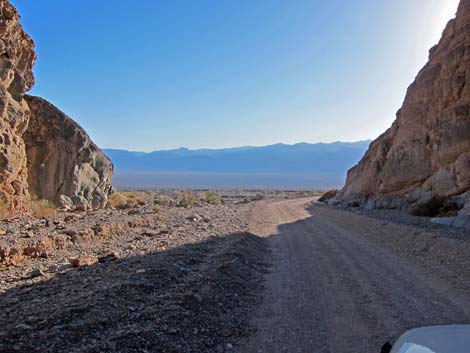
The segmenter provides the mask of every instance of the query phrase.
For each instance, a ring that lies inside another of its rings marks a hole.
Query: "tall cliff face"
[[[85,132],[73,121],[49,103],[39,98],[24,95],[34,85],[33,67],[36,57],[33,41],[24,31],[18,21],[19,16],[15,8],[6,0],[0,0],[0,217],[18,216],[29,213],[31,204],[31,196],[57,202],[61,195],[69,196],[77,206],[98,208],[104,207],[107,200],[113,168],[111,161],[96,147]]]
[[[17,12],[7,0],[0,0],[0,210],[3,216],[14,216],[26,213],[30,210],[30,202],[28,190],[25,147],[22,136],[28,126],[29,112],[28,106],[23,98],[24,93],[34,85],[34,78],[32,69],[36,56],[34,49],[34,44],[30,37],[25,33],[18,22],[19,16]]]
[[[74,121],[49,102],[39,97],[25,96],[31,111],[31,115],[29,125],[23,137],[26,144],[29,186],[31,194],[40,199],[46,199],[58,203],[62,194],[68,197],[77,205],[92,208],[101,208],[105,206],[107,201],[107,196],[110,190],[110,182],[113,172],[113,164],[91,140],[85,131]]]
[[[437,199],[455,202],[461,207],[468,203],[467,196],[470,189],[470,0],[461,0],[456,18],[449,22],[439,43],[430,50],[429,61],[419,73],[415,81],[409,88],[403,105],[397,114],[397,118],[390,129],[372,143],[368,151],[358,165],[351,169],[348,173],[346,184],[340,195],[341,200],[366,203],[371,207],[400,208],[411,208]]]

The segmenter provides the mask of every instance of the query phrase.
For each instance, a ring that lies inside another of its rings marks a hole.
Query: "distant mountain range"
[[[157,151],[147,153],[113,149],[103,149],[104,153],[113,161],[116,171],[114,183],[122,187],[232,187],[282,187],[319,188],[331,185],[335,186],[343,183],[347,170],[359,161],[369,146],[370,141],[352,142],[316,143],[317,144],[301,143],[290,145],[280,144],[258,147],[243,147],[219,149],[202,149],[192,150],[185,148]],[[158,182],[152,183],[152,176],[163,175],[167,176],[163,182],[160,177]],[[175,177],[173,186],[171,175],[179,176],[186,175],[188,179],[183,182]],[[211,176],[210,181],[204,183],[204,175]],[[223,182],[222,178],[229,176],[231,181]],[[220,178],[220,183],[212,184]],[[239,179],[240,185],[235,185]],[[295,183],[296,177],[300,181]]]
[[[111,149],[103,149],[106,155],[111,158],[118,172],[202,172],[225,173],[284,173],[288,174],[297,173],[343,173],[358,162],[365,152],[371,141],[350,142],[321,143],[314,144],[300,143],[292,145],[278,144],[260,147],[244,147],[220,149],[202,149],[192,150],[185,148],[170,150],[155,151],[150,153]]]

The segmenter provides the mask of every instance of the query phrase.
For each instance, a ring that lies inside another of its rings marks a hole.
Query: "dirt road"
[[[318,205],[312,205],[312,199],[266,203],[256,209],[252,231],[267,238],[273,253],[273,267],[267,279],[263,305],[255,313],[254,323],[258,332],[240,347],[239,352],[299,352],[370,353],[379,352],[383,343],[396,337],[409,328],[426,325],[470,322],[470,303],[468,271],[466,265],[469,261],[468,242],[461,239],[449,239],[412,226],[392,223]]]

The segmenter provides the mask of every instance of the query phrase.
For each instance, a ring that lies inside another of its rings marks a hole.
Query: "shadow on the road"
[[[445,324],[469,321],[469,316],[450,300],[450,292],[437,290],[423,277],[419,277],[413,266],[403,265],[401,258],[411,259],[431,272],[441,268],[451,278],[467,283],[455,276],[457,270],[451,266],[469,262],[469,252],[459,255],[453,263],[438,264],[451,247],[457,249],[463,245],[444,238],[442,246],[425,248],[427,252],[415,252],[415,247],[438,239],[423,235],[407,235],[407,229],[394,228],[382,237],[377,235],[383,222],[371,219],[364,229],[361,222],[352,227],[339,219],[324,206],[312,205],[306,218],[279,225],[270,236],[262,238],[249,233],[229,234],[158,252],[116,260],[59,273],[50,279],[37,283],[13,288],[0,296],[0,352],[86,352],[230,352],[240,338],[253,337],[253,317],[262,314],[271,344],[278,342],[298,348],[303,342],[321,352],[369,352],[378,352],[384,342],[413,327],[432,324]],[[267,279],[263,305],[259,306],[265,278]],[[264,347],[262,334],[255,348]],[[272,258],[276,264],[266,277]],[[287,217],[296,217],[291,214],[280,213]],[[449,249],[441,255],[445,244]]]
[[[160,252],[120,259],[59,273],[50,279],[34,284],[13,288],[0,296],[0,352],[211,352],[222,349],[239,337],[249,334],[251,329],[248,323],[249,314],[255,304],[259,302],[263,275],[267,272],[269,257],[266,241],[246,232],[214,237],[199,243],[187,245]]]
[[[244,353],[268,352],[379,353],[387,340],[392,342],[407,330],[422,326],[469,323],[470,319],[468,292],[460,290],[458,286],[470,289],[470,280],[461,277],[461,265],[470,262],[470,251],[461,249],[462,243],[456,239],[440,238],[423,233],[415,234],[413,227],[366,217],[343,210],[334,209],[322,204],[291,205],[280,210],[278,217],[292,220],[298,214],[299,220],[279,225],[275,233],[268,238],[276,261],[272,271],[267,277],[265,300],[256,316],[258,331],[256,335],[248,340],[240,351]]]

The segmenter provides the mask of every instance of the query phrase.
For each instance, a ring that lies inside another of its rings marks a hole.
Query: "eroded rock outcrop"
[[[10,217],[29,213],[31,209],[31,197],[57,202],[61,200],[67,202],[67,196],[71,198],[74,204],[84,208],[92,207],[97,208],[104,207],[107,200],[113,168],[111,161],[96,147],[85,132],[74,122],[49,103],[39,98],[24,96],[34,83],[34,78],[32,70],[36,57],[33,41],[24,31],[18,21],[19,16],[15,8],[6,0],[0,0],[0,217]],[[31,110],[34,114],[30,120]]]
[[[342,202],[361,204],[378,208],[396,208],[416,210],[429,208],[429,213],[437,213],[450,207],[461,208],[460,215],[470,214],[470,0],[462,0],[459,6],[456,18],[449,22],[439,43],[430,50],[429,61],[419,73],[415,81],[409,88],[403,105],[397,114],[397,118],[390,129],[372,143],[368,151],[358,165],[349,171],[346,183],[338,198]]]
[[[12,5],[6,0],[0,0],[0,210],[1,216],[15,216],[26,213],[30,210],[30,200],[28,191],[25,148],[22,136],[28,124],[29,116],[29,109],[23,97],[24,93],[34,85],[34,78],[32,69],[36,56],[34,49],[34,44],[30,37],[25,33],[18,21],[19,15]]]
[[[31,194],[37,198],[50,200],[56,203],[64,203],[64,195],[70,198],[75,206],[86,208],[101,208],[105,206],[110,188],[110,182],[113,172],[113,164],[91,140],[85,131],[74,121],[49,102],[39,97],[25,96],[31,111],[31,115],[29,125],[23,137],[26,144],[28,171],[28,176]]]

